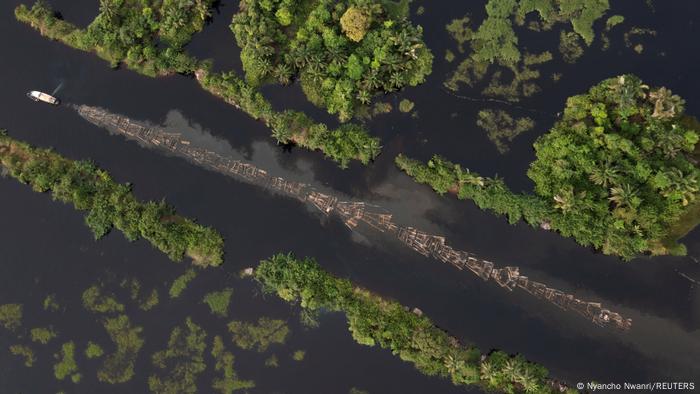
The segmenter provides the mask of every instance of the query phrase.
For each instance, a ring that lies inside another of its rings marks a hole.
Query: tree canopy
[[[697,126],[684,113],[684,101],[665,87],[651,88],[631,74],[605,80],[585,93],[569,98],[563,116],[550,131],[535,142],[536,159],[531,165],[527,175],[535,182],[535,194],[513,194],[502,180],[483,178],[437,156],[424,165],[401,155],[397,159],[397,165],[420,182],[429,184],[438,192],[457,191],[460,198],[471,199],[479,206],[507,216],[511,223],[524,219],[533,225],[548,224],[563,235],[573,237],[580,243],[628,259],[640,254],[685,254],[685,247],[675,242],[700,221],[697,198],[699,170],[692,155],[699,139]]]
[[[392,92],[407,86],[417,86],[431,73],[433,55],[422,40],[422,27],[413,26],[408,19],[408,7],[399,7],[391,1],[357,0],[334,1],[328,0],[306,1],[296,0],[242,0],[240,12],[234,16],[231,28],[242,51],[241,58],[248,82],[256,86],[273,80],[285,85],[298,77],[309,100],[345,120],[352,117],[357,106],[369,104],[373,96],[381,92]]]

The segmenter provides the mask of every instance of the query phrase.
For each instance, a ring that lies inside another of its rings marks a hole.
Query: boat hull
[[[61,100],[51,95],[42,92],[36,91],[31,91],[27,93],[27,97],[33,100],[33,101],[46,103],[52,105],[59,105]]]

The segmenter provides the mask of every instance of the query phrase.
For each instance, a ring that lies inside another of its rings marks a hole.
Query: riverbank
[[[128,240],[133,241],[143,237],[174,261],[180,261],[186,256],[192,259],[194,264],[202,267],[217,266],[223,262],[223,238],[216,230],[197,224],[190,219],[177,215],[174,209],[163,201],[157,202],[151,201],[144,203],[137,200],[132,193],[130,185],[116,183],[106,171],[100,169],[90,162],[70,160],[48,149],[36,148],[10,137],[4,131],[0,135],[0,163],[5,171],[12,177],[31,186],[34,191],[41,193],[51,191],[52,199],[67,203],[72,203],[77,210],[87,212],[85,223],[92,231],[97,240],[115,228],[121,231]]]
[[[366,165],[378,156],[381,150],[380,139],[371,136],[364,127],[356,124],[344,124],[335,129],[329,129],[327,125],[314,121],[303,112],[287,110],[281,111],[275,110],[270,102],[260,93],[233,72],[214,74],[210,73],[208,63],[189,56],[182,47],[190,40],[192,35],[200,30],[195,29],[190,31],[186,38],[180,38],[178,46],[168,47],[164,50],[157,50],[154,45],[161,37],[155,33],[148,37],[132,38],[138,42],[132,44],[128,49],[114,50],[92,34],[89,28],[81,29],[70,23],[57,18],[52,10],[44,3],[36,3],[31,9],[21,5],[15,9],[15,16],[18,21],[28,24],[43,36],[82,51],[94,53],[99,57],[109,62],[113,68],[122,64],[131,70],[150,77],[158,77],[176,74],[194,75],[202,88],[244,112],[253,118],[261,121],[272,130],[272,136],[280,144],[294,144],[310,150],[319,150],[342,167],[347,167],[351,161],[356,160]],[[119,24],[105,28],[109,30],[129,25],[126,21]],[[100,20],[98,15],[93,24]],[[129,20],[131,14],[124,19]],[[136,25],[143,21],[135,21]]]
[[[546,377],[549,373],[544,367],[527,361],[521,355],[511,356],[501,351],[493,351],[487,354],[472,346],[465,346],[458,340],[439,328],[417,308],[411,311],[399,303],[385,299],[367,290],[353,285],[349,280],[336,278],[325,271],[311,258],[298,259],[290,254],[277,254],[267,260],[263,260],[254,271],[254,278],[261,283],[265,290],[275,293],[287,302],[299,303],[301,307],[313,313],[323,310],[345,313],[354,340],[361,344],[371,346],[377,345],[392,352],[403,360],[413,363],[418,370],[427,375],[450,378],[455,385],[478,385],[487,389],[508,392],[527,392],[550,393],[559,392],[566,387]],[[572,388],[566,392],[576,392]]]

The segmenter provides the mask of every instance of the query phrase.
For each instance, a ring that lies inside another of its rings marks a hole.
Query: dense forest
[[[262,121],[272,129],[272,135],[279,143],[286,144],[294,143],[309,149],[320,150],[343,167],[347,167],[350,161],[358,160],[366,165],[377,156],[381,149],[379,139],[372,137],[364,127],[356,124],[347,124],[332,130],[324,124],[315,122],[303,112],[287,110],[283,111],[275,110],[270,102],[252,86],[237,76],[235,72],[211,73],[209,62],[196,59],[188,55],[184,49],[194,33],[200,31],[209,17],[212,1],[169,0],[165,1],[101,0],[100,13],[86,29],[81,29],[59,18],[45,1],[40,0],[30,8],[21,5],[14,10],[17,20],[30,24],[45,36],[80,50],[93,52],[116,67],[121,64],[139,73],[153,77],[176,73],[196,75],[202,88],[226,100],[254,118]]]
[[[87,212],[85,222],[93,232],[96,239],[103,237],[113,228],[120,230],[128,240],[133,241],[143,237],[175,261],[180,261],[185,256],[192,258],[194,263],[203,267],[220,265],[223,260],[223,240],[220,234],[214,230],[177,215],[174,210],[163,201],[142,203],[137,200],[132,193],[130,185],[117,183],[104,171],[87,161],[72,161],[49,150],[32,147],[25,143],[13,139],[2,132],[0,136],[0,164],[9,175],[31,186],[37,192],[51,191],[53,199],[66,203],[72,203],[76,209]]]
[[[395,160],[398,166],[419,182],[430,184],[438,193],[455,192],[462,199],[471,199],[480,207],[507,216],[511,224],[523,219],[534,226],[550,227],[565,236],[571,236],[583,245],[589,245],[605,253],[629,259],[640,254],[685,254],[685,246],[676,243],[677,239],[695,226],[700,219],[697,200],[699,171],[692,156],[699,138],[696,127],[684,112],[684,101],[665,87],[651,88],[631,74],[603,81],[584,94],[569,98],[563,116],[550,131],[535,142],[536,159],[531,165],[527,175],[535,182],[535,194],[516,194],[510,191],[502,180],[484,178],[437,156],[425,164],[400,156]]]
[[[484,356],[477,348],[462,345],[458,340],[437,327],[431,320],[419,313],[412,313],[399,303],[387,300],[366,290],[355,286],[348,280],[336,278],[323,270],[312,258],[298,259],[291,255],[279,254],[261,262],[253,275],[267,291],[275,293],[288,302],[299,302],[302,308],[311,312],[320,310],[341,311],[346,314],[352,336],[358,343],[370,346],[378,345],[383,348],[389,349],[403,360],[413,363],[422,373],[450,378],[455,385],[467,385],[478,384],[488,389],[506,392],[525,392],[540,393],[559,392],[559,385],[547,379],[548,372],[544,367],[528,362],[521,356],[512,356],[500,351],[494,351]]]
[[[247,81],[255,86],[272,81],[287,84],[298,77],[308,100],[347,121],[354,115],[357,106],[370,104],[373,96],[420,84],[432,70],[433,55],[422,40],[422,28],[413,26],[408,18],[409,12],[408,1],[347,0],[343,1],[319,0],[241,0],[239,13],[234,16],[231,28],[242,51],[241,58]]]

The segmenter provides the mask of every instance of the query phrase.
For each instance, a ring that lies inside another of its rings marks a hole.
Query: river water
[[[424,27],[426,40],[437,58],[427,84],[384,98],[395,104],[405,96],[416,103],[417,119],[394,111],[367,124],[383,140],[384,152],[370,167],[355,164],[343,171],[318,153],[275,146],[266,127],[200,89],[193,79],[181,76],[152,79],[124,70],[112,70],[98,58],[46,40],[31,29],[14,21],[12,11],[19,0],[6,0],[0,7],[0,123],[12,136],[77,159],[91,158],[121,182],[132,182],[140,199],[167,199],[178,211],[220,231],[226,239],[226,262],[223,268],[200,274],[179,300],[169,301],[161,291],[162,304],[151,313],[130,312],[131,320],[144,327],[146,344],[136,365],[136,377],[130,383],[107,388],[95,379],[96,364],[78,357],[84,377],[78,386],[53,379],[51,351],[35,346],[39,362],[28,369],[6,351],[0,352],[0,392],[146,392],[146,379],[153,370],[147,355],[164,347],[169,330],[189,315],[212,335],[225,335],[225,321],[211,317],[201,304],[202,294],[228,286],[234,287],[231,319],[252,320],[262,315],[289,320],[292,334],[284,348],[279,348],[280,368],[261,367],[268,354],[241,351],[228,344],[236,356],[236,369],[242,378],[256,380],[258,393],[344,393],[354,386],[376,393],[437,393],[464,392],[444,380],[421,375],[387,351],[354,344],[341,315],[323,315],[318,329],[306,330],[298,322],[298,310],[258,291],[255,284],[236,278],[239,270],[282,250],[315,257],[328,270],[411,307],[416,306],[453,335],[484,350],[502,349],[548,366],[553,376],[569,382],[604,382],[693,381],[700,373],[700,291],[686,276],[700,279],[700,235],[696,230],[685,238],[689,257],[642,258],[626,263],[594,252],[556,234],[507,223],[464,202],[436,195],[395,170],[392,159],[399,151],[424,160],[436,152],[487,176],[501,175],[515,191],[532,188],[524,172],[534,155],[530,144],[551,126],[567,98],[610,76],[632,71],[650,85],[665,85],[686,99],[688,113],[700,114],[699,78],[694,70],[700,61],[694,17],[700,10],[700,3],[691,1],[655,2],[653,13],[643,1],[613,1],[613,12],[627,16],[626,29],[634,25],[658,30],[658,37],[643,40],[646,51],[640,56],[624,46],[621,31],[611,35],[613,46],[605,53],[596,44],[574,65],[551,63],[542,72],[563,72],[560,83],[542,83],[543,93],[523,102],[519,116],[530,116],[538,123],[535,129],[518,137],[506,155],[500,155],[481,129],[475,126],[475,113],[493,105],[457,98],[445,92],[441,82],[457,64],[443,61],[444,49],[452,48],[443,25],[469,11],[476,20],[483,18],[482,2],[425,1],[426,13],[413,19]],[[609,331],[517,290],[512,293],[407,250],[374,233],[353,234],[337,219],[327,219],[300,203],[142,147],[86,122],[67,106],[55,108],[31,102],[22,96],[29,89],[50,91],[64,83],[57,95],[66,103],[96,105],[130,117],[193,132],[206,131],[261,168],[389,208],[400,222],[447,236],[452,245],[503,265],[518,265],[524,275],[587,300],[599,301],[635,322],[629,332]],[[110,344],[97,318],[80,308],[80,292],[99,279],[137,277],[146,288],[165,289],[187,266],[173,264],[143,241],[129,243],[117,232],[95,243],[78,212],[9,179],[0,178],[0,243],[0,303],[24,303],[26,328],[53,324],[60,333],[59,341],[75,340],[79,350],[90,339]],[[193,55],[213,58],[218,69],[240,69],[237,47],[227,27],[238,4],[223,0],[212,22],[187,48]],[[301,109],[331,125],[336,120],[306,103],[298,86],[285,88],[267,87],[263,90],[276,106]],[[66,19],[85,26],[97,13],[97,1],[52,1]],[[48,293],[55,293],[66,310],[52,315],[41,310],[41,302]],[[556,48],[556,41],[542,42],[525,34],[520,44],[535,51]],[[205,393],[214,373],[210,367],[198,381]],[[288,356],[296,349],[307,350],[307,358],[298,364]],[[0,350],[18,340],[1,332]],[[475,97],[479,94],[462,88],[460,95]]]

